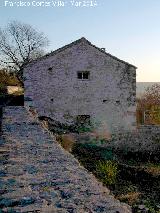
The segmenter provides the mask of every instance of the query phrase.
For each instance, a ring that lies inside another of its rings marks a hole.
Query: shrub
[[[0,82],[0,96],[4,96],[2,95],[7,94],[7,87]]]
[[[153,201],[152,201],[148,198],[143,201],[143,202],[145,206],[149,209],[149,213],[160,213],[160,210],[158,206],[160,205],[158,203],[158,205]]]
[[[96,172],[97,174],[103,182],[104,184],[109,185],[115,184],[117,175],[118,173],[118,168],[116,163],[112,161],[108,160],[110,161],[99,161],[96,165]]]
[[[76,132],[80,133],[84,133],[93,131],[93,126],[90,124],[76,124],[74,128]]]

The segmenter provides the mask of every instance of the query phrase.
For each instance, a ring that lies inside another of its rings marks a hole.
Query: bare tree
[[[11,70],[17,73],[18,76],[21,81],[23,81],[23,69],[24,65],[41,56],[44,55],[44,48],[48,46],[49,41],[48,40],[43,33],[36,30],[31,26],[30,25],[15,21],[11,21],[4,29],[0,28],[0,63],[1,67],[9,68]]]

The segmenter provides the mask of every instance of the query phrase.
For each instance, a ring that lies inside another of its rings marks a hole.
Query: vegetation
[[[104,184],[109,185],[115,184],[117,176],[118,171],[117,166],[117,164],[112,161],[108,160],[110,161],[99,161],[96,165],[96,172],[100,179],[102,180]]]
[[[125,202],[132,206],[134,213],[141,212],[156,213],[160,213],[160,202],[159,204],[160,196],[160,164],[158,163],[160,159],[148,158],[147,153],[146,157],[142,157],[142,152],[137,151],[137,148],[129,150],[125,149],[123,143],[115,148],[115,145],[111,146],[102,147],[98,145],[101,144],[103,146],[105,143],[112,144],[116,139],[115,135],[110,141],[103,140],[100,144],[100,139],[94,139],[89,142],[84,144],[76,143],[72,143],[72,148],[70,151],[80,162],[80,163],[96,176],[106,186],[110,189],[117,199],[123,202]],[[63,146],[65,149],[65,138],[63,138]],[[66,145],[68,146],[68,141],[66,141]],[[144,154],[146,151],[144,149]]]
[[[64,148],[72,153],[88,171],[92,172],[103,184],[109,188],[116,198],[123,202],[125,202],[132,206],[133,213],[160,213],[160,163],[160,132],[148,132],[150,133],[138,131],[132,133],[130,132],[123,134],[116,134],[109,138],[108,139],[99,137],[96,132],[94,132],[95,128],[88,128],[88,126],[77,126],[77,128],[72,127],[68,128],[67,134],[63,134],[59,135],[59,141]]]
[[[14,73],[11,73],[4,69],[3,69],[1,70],[0,71],[0,104],[1,106],[6,105],[23,105],[24,103],[24,101],[23,92],[19,92],[12,95],[7,94],[7,86],[21,86],[21,82],[18,79]],[[1,119],[1,114],[0,117]]]
[[[22,73],[24,65],[25,65],[34,59],[38,58],[44,54],[44,49],[48,44],[48,40],[44,35],[43,33],[39,32],[36,30],[31,26],[30,25],[15,21],[11,21],[5,28],[0,28],[0,58],[1,56],[0,63],[1,67],[4,67],[8,69],[8,68],[16,73],[19,79],[23,82],[23,73]]]
[[[151,163],[147,163],[149,164],[144,165],[144,170],[148,173],[154,176],[160,176],[160,164],[154,163],[156,164]]]
[[[70,135],[58,135],[56,138],[56,139],[61,145],[64,149],[70,152],[70,150],[71,152],[74,145],[74,140],[72,136]]]
[[[94,127],[93,126],[88,124],[89,125],[84,124],[82,125],[76,125],[74,129],[79,133],[91,132],[92,131]]]
[[[151,124],[160,125],[160,86],[159,84],[155,84],[150,87],[147,88],[143,96],[137,100],[137,123],[139,124],[143,124],[143,123],[147,124]],[[145,117],[145,121],[144,119]]]
[[[0,72],[0,85],[4,87],[7,86],[21,86],[21,83],[20,82],[14,73],[12,73],[4,69],[1,69]]]

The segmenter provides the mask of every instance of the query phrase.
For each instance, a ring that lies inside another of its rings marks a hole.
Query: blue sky
[[[4,6],[5,0],[0,0],[0,26],[5,26],[9,20],[16,20],[30,24],[37,29],[44,32],[48,37],[50,41],[50,46],[48,50],[54,50],[62,46],[82,37],[85,37],[99,47],[105,47],[106,51],[124,60],[137,66],[138,67],[137,74],[137,81],[156,82],[160,82],[160,0],[97,0],[98,7],[72,7],[69,0],[65,0],[69,3],[64,7],[15,7]],[[23,2],[32,2],[32,0],[21,0]],[[19,0],[10,0],[10,2],[18,2]],[[37,0],[37,2],[42,2],[42,0]],[[52,0],[43,0],[44,1],[54,1]]]

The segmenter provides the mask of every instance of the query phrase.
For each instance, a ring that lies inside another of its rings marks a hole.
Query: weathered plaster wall
[[[119,61],[108,55],[98,50],[94,47],[88,44],[87,40],[82,40],[81,42],[54,55],[45,58],[29,65],[24,71],[25,83],[25,97],[30,97],[33,101],[33,105],[39,114],[47,116],[64,123],[72,123],[74,120],[76,115],[90,115],[92,120],[100,122],[110,131],[117,129],[132,129],[136,122],[135,113],[136,80],[136,69],[129,65]],[[86,71],[86,70],[90,72],[90,80],[81,80],[77,78],[77,71]]]

